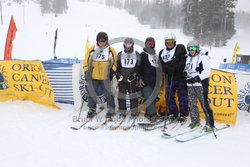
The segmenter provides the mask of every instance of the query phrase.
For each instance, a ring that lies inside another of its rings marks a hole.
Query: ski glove
[[[184,71],[183,74],[183,76],[187,77],[188,75],[186,71]]]
[[[198,67],[196,67],[196,71],[199,72],[200,75],[203,70],[204,70],[202,62],[200,62]]]
[[[201,82],[201,80],[199,76],[198,75],[193,78],[187,79],[187,83],[189,84],[198,83],[196,82]]]
[[[118,82],[121,82],[123,80],[123,76],[119,73],[115,73],[116,78]]]
[[[134,74],[129,75],[127,79],[127,80],[129,83],[133,82],[136,78],[136,73],[132,73]]]

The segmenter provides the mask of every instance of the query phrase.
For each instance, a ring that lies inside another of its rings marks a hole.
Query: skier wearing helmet
[[[210,68],[210,59],[208,55],[207,55],[203,52],[201,52],[200,46],[198,42],[194,40],[193,40],[189,42],[188,41],[187,48],[188,52],[186,61],[185,70],[187,76],[188,96],[188,105],[190,110],[191,116],[191,122],[189,126],[192,129],[201,126],[200,121],[197,105],[196,101],[197,101],[198,98],[201,104],[201,105],[206,117],[206,124],[203,128],[203,130],[207,132],[211,131],[214,127],[214,123],[213,112],[210,107],[208,101],[208,88],[209,84]]]
[[[140,52],[141,58],[141,64],[140,68],[141,74],[140,86],[142,87],[142,95],[146,100],[149,104],[146,104],[146,111],[145,116],[148,120],[152,122],[156,121],[159,117],[157,114],[156,109],[156,104],[155,106],[156,101],[156,97],[154,97],[153,92],[155,87],[159,85],[157,84],[162,82],[156,78],[157,74],[159,71],[159,60],[158,56],[155,51],[155,42],[154,38],[150,37],[147,37],[145,41],[145,48],[143,48],[143,52],[141,54]]]
[[[126,116],[127,107],[126,104],[126,94],[128,91],[130,102],[131,116],[134,117],[138,115],[138,98],[136,94],[136,85],[138,80],[140,61],[140,56],[138,52],[134,50],[134,40],[131,38],[125,38],[123,44],[124,50],[118,53],[117,58],[117,66],[116,77],[118,81],[119,92],[118,97],[119,110],[121,118]]]
[[[176,44],[176,36],[171,33],[166,35],[164,40],[165,44],[166,47],[162,49],[159,53],[159,58],[163,68],[163,72],[167,75],[166,78],[167,78],[166,91],[166,102],[169,110],[168,113],[164,113],[169,116],[167,118],[171,121],[177,121],[183,124],[184,123],[186,122],[186,118],[188,114],[187,91],[186,80],[184,73],[184,69],[186,60],[185,54],[187,53],[184,45],[180,44]],[[179,111],[176,103],[175,96],[176,92],[177,93],[179,104]]]
[[[113,77],[113,74],[116,70],[116,53],[114,49],[109,45],[108,40],[108,36],[106,32],[100,32],[97,34],[96,41],[96,45],[90,48],[87,52],[85,56],[84,62],[84,66],[85,78],[88,85],[87,87],[88,93],[88,104],[89,110],[87,114],[88,119],[89,118],[93,118],[96,114],[96,108],[97,100],[96,95],[98,95],[98,90],[102,90],[107,100],[107,104],[108,110],[106,116],[107,118],[111,118],[115,113],[115,108],[114,97],[111,91],[111,81]]]

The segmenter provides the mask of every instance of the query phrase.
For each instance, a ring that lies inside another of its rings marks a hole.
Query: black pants
[[[126,95],[128,91],[130,103],[130,108],[132,112],[137,112],[138,110],[138,97],[136,93],[136,80],[130,83],[122,81],[118,83],[119,89],[118,100],[119,108],[120,112],[126,112],[127,108],[126,103]]]
[[[206,110],[207,108],[209,122],[210,126],[214,126],[214,118],[212,109],[210,108],[208,96],[209,82],[209,78],[202,80],[201,84],[202,83],[204,98],[205,104]]]

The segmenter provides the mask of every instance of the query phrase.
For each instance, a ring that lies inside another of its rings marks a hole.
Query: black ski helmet
[[[151,47],[151,48],[155,48],[155,39],[152,37],[147,37],[145,41],[145,47],[147,47],[147,43],[150,42],[154,43],[153,44]]]
[[[132,53],[134,49],[134,40],[132,38],[128,37],[129,38],[125,38],[123,44],[123,45],[125,52],[127,52]],[[126,44],[127,46],[127,44],[131,44],[130,48],[127,48]]]
[[[96,39],[97,43],[100,39],[105,39],[103,40],[108,41],[108,36],[106,32],[99,32],[97,35]]]

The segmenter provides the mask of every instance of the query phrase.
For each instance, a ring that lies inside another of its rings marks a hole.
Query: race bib
[[[168,51],[166,48],[164,49],[161,55],[161,57],[164,63],[166,63],[174,59],[175,57],[174,56],[176,48],[176,45],[174,48]]]
[[[93,57],[93,60],[96,61],[108,61],[109,59],[109,47],[108,47],[103,50],[95,50]]]
[[[136,65],[137,60],[136,53],[134,52],[130,54],[123,52],[122,51],[121,60],[121,66],[125,68],[134,68]]]
[[[154,55],[148,54],[148,61],[149,61],[151,66],[155,67],[159,67],[159,64],[157,55],[155,53]]]

